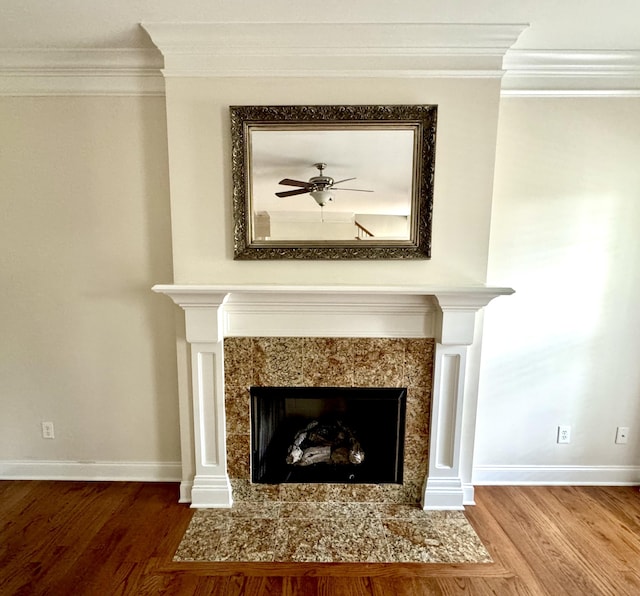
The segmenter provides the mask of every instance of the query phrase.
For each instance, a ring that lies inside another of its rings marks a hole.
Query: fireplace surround
[[[331,337],[229,337],[224,340],[225,396],[227,473],[234,490],[234,498],[245,500],[329,500],[329,492],[332,499],[363,501],[418,503],[428,464],[428,434],[434,345],[433,338]],[[279,386],[283,385],[305,388],[346,387],[360,388],[393,387],[397,389],[406,387],[406,417],[402,484],[368,485],[308,485],[282,484],[278,487],[250,483],[250,456],[249,399],[250,387]]]
[[[233,501],[231,481],[228,470],[225,395],[225,338],[285,337],[292,338],[388,338],[404,339],[431,338],[435,341],[431,401],[427,471],[419,486],[419,496],[423,509],[462,509],[465,504],[473,504],[471,469],[477,389],[476,374],[467,376],[467,352],[474,343],[476,314],[496,296],[512,294],[513,289],[496,287],[360,286],[283,286],[260,285],[155,285],[153,290],[167,295],[184,310],[185,320],[183,350],[179,350],[179,395],[183,477],[180,500],[194,507],[230,507]]]

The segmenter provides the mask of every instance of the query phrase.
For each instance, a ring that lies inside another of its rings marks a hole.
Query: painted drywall
[[[7,462],[55,462],[69,475],[65,462],[115,462],[114,478],[136,461],[156,465],[179,461],[174,316],[182,314],[166,298],[148,291],[152,284],[172,280],[165,111],[163,98],[49,97],[1,99],[2,143],[0,206],[0,336],[0,465],[5,471]],[[516,99],[501,100],[489,262],[488,283],[515,287],[516,295],[498,299],[486,308],[475,459],[477,482],[615,481],[638,478],[640,414],[638,309],[640,246],[637,240],[639,212],[640,99]],[[187,238],[192,210],[179,211],[182,249],[204,263],[207,276],[219,265],[255,272],[255,267],[231,261],[229,238],[210,238],[232,222],[230,208],[223,197],[230,183],[227,167],[211,159],[224,145],[207,145],[200,121],[183,114],[183,160],[210,167],[205,178],[214,181],[215,193],[200,190],[191,200],[203,203],[208,225],[193,225],[195,240]],[[445,200],[463,183],[440,177],[435,209],[455,218],[455,208]],[[224,126],[224,109],[210,110],[211,89],[196,98],[197,116]],[[572,424],[573,434],[570,445],[555,444],[556,424]],[[632,427],[628,446],[612,444],[617,425]],[[205,146],[204,154],[188,152],[187,133],[190,127]],[[41,439],[40,421],[54,420],[56,440]],[[224,258],[210,261],[206,252],[212,246],[224,248]],[[348,263],[334,275],[340,277],[367,263]],[[439,150],[462,146],[440,134]],[[464,135],[464,116],[451,131],[456,140]],[[386,275],[395,280],[394,264],[385,263]],[[352,95],[337,94],[335,101],[355,101]],[[275,262],[268,271],[277,276],[283,268]],[[177,186],[184,193],[189,170]],[[476,132],[475,150],[486,137]],[[331,268],[316,264],[326,278]],[[420,98],[432,97],[420,84]],[[217,216],[227,222],[209,225]]]
[[[302,284],[442,284],[461,285],[485,282],[499,95],[499,81],[495,79],[348,79],[206,78],[167,78],[167,109],[173,234],[174,279],[175,283],[263,283]],[[387,262],[374,260],[329,262],[262,261],[234,261],[229,105],[386,104],[438,104],[438,114],[432,260]]]
[[[9,476],[20,471],[56,476],[58,468],[45,462],[59,462],[63,475],[84,474],[84,464],[114,462],[106,475],[131,475],[126,462],[138,462],[137,471],[146,474],[158,462],[177,462],[180,458],[176,392],[174,307],[163,297],[153,294],[149,288],[158,281],[172,278],[164,98],[145,97],[43,97],[39,98],[1,98],[2,145],[0,163],[0,266],[2,291],[0,297],[0,469]],[[41,421],[54,421],[56,439],[46,440],[41,437]]]
[[[640,482],[640,312],[635,303],[640,291],[640,166],[640,99],[546,99],[503,99],[500,113],[488,280],[492,284],[513,286],[517,293],[486,308],[475,455],[476,480],[541,480],[590,481],[596,479]],[[556,444],[557,425],[572,425],[571,444]],[[614,444],[617,425],[631,428],[628,445]]]

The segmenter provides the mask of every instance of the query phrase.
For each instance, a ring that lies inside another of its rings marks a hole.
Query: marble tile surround
[[[432,338],[316,338],[284,337],[229,337],[224,340],[225,400],[227,443],[227,466],[235,501],[402,503],[416,505],[420,500],[420,495],[428,467],[428,447],[434,344]],[[407,402],[403,485],[284,484],[280,485],[263,485],[250,483],[250,401],[249,388],[253,386],[331,386],[360,387],[407,387]]]

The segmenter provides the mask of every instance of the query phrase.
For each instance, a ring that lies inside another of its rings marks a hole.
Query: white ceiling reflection
[[[323,174],[337,181],[349,178],[356,178],[335,187],[370,190],[374,192],[359,192],[351,190],[333,190],[333,201],[326,204],[325,212],[402,215],[410,215],[414,156],[414,130],[395,128],[372,129],[363,128],[343,130],[297,130],[251,129],[250,136],[252,212],[302,212],[319,211],[319,206],[309,194],[278,198],[274,193],[295,189],[295,187],[279,185],[279,181],[285,178],[306,181],[320,173],[313,164],[320,162],[327,164]]]

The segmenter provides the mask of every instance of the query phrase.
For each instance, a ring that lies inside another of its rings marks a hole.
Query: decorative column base
[[[230,508],[233,502],[230,481],[226,475],[218,476],[208,476],[196,475],[191,492],[191,508]]]
[[[180,490],[179,503],[191,503],[192,499],[191,495],[193,486],[193,481],[182,481],[180,484]]]
[[[424,510],[464,510],[464,492],[462,483],[459,478],[444,479],[428,478],[426,482],[422,506]]]

